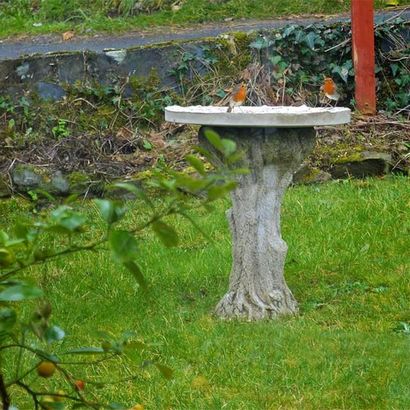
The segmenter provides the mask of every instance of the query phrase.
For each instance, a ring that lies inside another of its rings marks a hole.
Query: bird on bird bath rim
[[[245,82],[242,81],[240,84],[236,85],[231,94],[229,101],[229,106],[227,112],[232,112],[233,108],[243,105],[246,99],[247,89]]]
[[[329,77],[324,77],[324,82],[321,88],[321,89],[327,98],[336,102],[340,99],[340,95],[337,90],[337,86],[333,80],[333,79]]]

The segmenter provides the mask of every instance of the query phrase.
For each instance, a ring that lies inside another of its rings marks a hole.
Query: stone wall
[[[15,95],[31,90],[37,92],[42,99],[59,100],[66,94],[62,85],[82,82],[97,83],[103,85],[112,85],[118,82],[118,79],[132,75],[147,77],[153,68],[155,69],[163,85],[169,87],[176,87],[175,77],[171,73],[178,63],[178,57],[181,53],[190,52],[199,59],[203,53],[203,46],[208,43],[206,40],[188,42],[163,44],[158,45],[115,50],[107,50],[102,53],[97,53],[88,51],[82,52],[73,52],[26,56],[13,60],[6,60],[0,61],[0,92],[4,94]]]

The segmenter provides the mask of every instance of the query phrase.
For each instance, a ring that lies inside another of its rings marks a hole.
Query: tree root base
[[[228,291],[218,304],[215,310],[215,314],[222,319],[239,319],[253,321],[276,318],[280,316],[289,315],[294,315],[298,313],[298,307],[295,299],[289,289],[278,289],[262,295],[255,294],[248,291]]]

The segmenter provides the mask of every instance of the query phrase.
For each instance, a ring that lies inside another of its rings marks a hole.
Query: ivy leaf
[[[281,61],[282,61],[282,56],[280,55],[274,55],[276,56],[272,56],[269,58],[272,64],[275,66]]]
[[[345,67],[342,67],[342,68],[339,73],[344,82],[347,83],[348,79],[349,71],[349,69]]]
[[[218,89],[215,94],[217,94],[215,95],[221,98],[224,98],[227,94],[223,89]]]
[[[267,48],[273,44],[273,41],[264,36],[261,36],[257,38],[257,39],[250,43],[249,47],[260,50],[266,48]]]
[[[395,63],[391,64],[390,66],[393,76],[396,76],[396,74],[399,68],[399,65]]]
[[[287,37],[294,32],[294,31],[297,27],[297,25],[289,25],[291,26],[287,26],[284,30],[282,34],[282,37],[285,38]]]
[[[318,36],[315,32],[310,32],[306,35],[305,40],[306,43],[310,49],[315,50],[315,42]]]

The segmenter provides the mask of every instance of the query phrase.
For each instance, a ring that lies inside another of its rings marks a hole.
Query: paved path
[[[297,24],[306,25],[324,22],[329,23],[350,20],[348,14],[330,17],[294,18],[288,18],[273,20],[242,20],[213,24],[200,25],[186,29],[174,28],[160,28],[154,32],[135,32],[125,35],[109,36],[104,34],[90,37],[77,37],[70,41],[63,42],[60,35],[47,35],[16,40],[10,39],[0,41],[0,60],[15,59],[26,54],[42,54],[46,53],[89,50],[96,52],[101,52],[106,49],[113,49],[128,48],[153,44],[176,40],[189,40],[215,36],[234,31],[248,31],[260,29],[267,29],[280,28],[289,24]],[[403,18],[410,21],[410,9],[378,12],[375,17],[376,22],[381,22],[390,19],[399,14]]]

